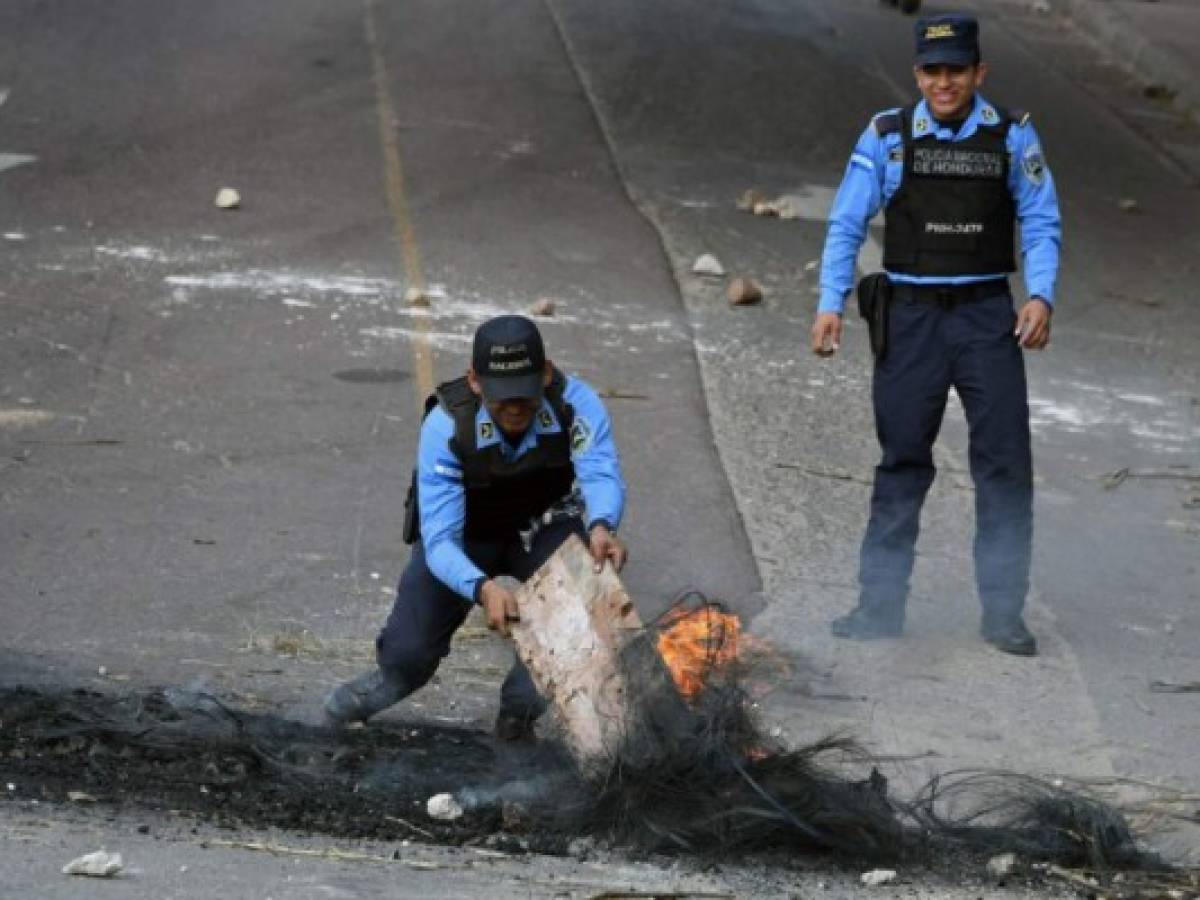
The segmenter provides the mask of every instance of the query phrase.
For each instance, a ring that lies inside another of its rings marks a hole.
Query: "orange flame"
[[[681,694],[688,699],[694,698],[704,687],[709,677],[737,659],[741,623],[736,615],[721,612],[716,606],[710,605],[693,610],[677,609],[669,612],[657,641],[657,648]]]

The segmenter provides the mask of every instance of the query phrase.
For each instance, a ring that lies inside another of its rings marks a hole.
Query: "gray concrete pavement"
[[[1044,652],[1032,662],[995,654],[980,643],[970,560],[972,503],[960,414],[953,408],[936,453],[942,474],[926,509],[907,640],[865,645],[832,640],[827,622],[854,603],[857,553],[876,453],[870,422],[869,367],[862,329],[851,317],[844,353],[827,363],[806,350],[823,223],[756,219],[733,209],[746,187],[818,200],[836,186],[850,146],[872,112],[908,98],[909,24],[872,3],[752,4],[697,17],[686,4],[609,4],[602,13],[584,3],[556,0],[635,196],[664,235],[693,315],[716,431],[763,573],[770,604],[752,628],[791,653],[793,676],[764,706],[793,737],[810,737],[836,723],[868,738],[873,749],[909,758],[902,769],[913,782],[961,765],[1161,782],[1185,794],[1200,780],[1193,749],[1200,721],[1194,705],[1149,690],[1156,673],[1197,670],[1196,520],[1189,482],[1141,482],[1126,494],[1104,490],[1098,476],[1123,467],[1196,473],[1200,442],[1196,413],[1199,319],[1191,300],[1198,221],[1193,169],[1197,132],[1187,121],[1172,119],[1172,139],[1137,123],[1166,114],[1132,85],[1095,75],[1092,45],[1018,6],[983,11],[992,99],[1031,108],[1059,183],[1068,227],[1054,348],[1029,360],[1039,484],[1036,583],[1030,617]],[[689,276],[691,260],[713,251],[731,271],[759,276],[769,291],[762,308],[729,309],[718,286]],[[1177,853],[1195,853],[1193,833],[1172,846]],[[1140,214],[1120,212],[1123,197],[1137,196]]]
[[[708,428],[690,332],[654,233],[629,206],[549,18],[537,3],[489,19],[477,40],[464,44],[443,9],[406,8],[432,28],[417,35],[381,5],[369,42],[361,8],[187,9],[131,4],[100,24],[65,6],[5,8],[6,34],[16,35],[5,141],[38,161],[2,173],[8,230],[3,408],[7,647],[40,656],[40,671],[58,680],[92,680],[101,666],[131,684],[192,679],[304,705],[370,657],[370,643],[386,613],[405,554],[397,530],[419,423],[417,393],[464,368],[472,330],[483,318],[551,297],[559,311],[543,323],[553,358],[609,393],[632,491],[625,533],[634,550],[628,577],[649,618],[693,583],[753,606],[759,579]],[[313,652],[282,665],[260,656],[282,638]],[[240,188],[245,201],[237,213],[214,209],[211,198],[223,184]],[[435,297],[429,309],[405,307],[404,290],[420,279]],[[63,58],[80,59],[92,76],[83,84],[59,77]],[[158,36],[118,55],[121,36],[147,29]],[[407,196],[399,210],[388,185],[402,162]],[[381,137],[396,125],[401,159],[391,162]],[[130,89],[148,77],[157,90]]]
[[[1195,0],[1053,0],[1051,7],[1065,11],[1073,25],[1103,48],[1106,53],[1126,67],[1153,89],[1164,88],[1181,106],[1200,116],[1200,64],[1197,59],[1197,50],[1200,46],[1200,3]]]
[[[311,718],[331,686],[373,662],[371,648],[406,556],[398,534],[425,388],[464,369],[472,328],[485,318],[551,297],[558,312],[542,322],[554,360],[609,393],[632,493],[625,534],[634,552],[628,578],[648,618],[695,582],[755,609],[758,575],[709,429],[690,330],[655,233],[630,206],[548,14],[540,3],[496,4],[450,17],[444,4],[219,4],[210,8],[130,1],[101,16],[67,3],[17,3],[1,10],[4,151],[22,160],[0,171],[4,277],[0,299],[0,540],[2,569],[0,679],[122,692],[165,683],[212,691],[233,704]],[[433,685],[394,714],[489,729],[511,650],[472,622]],[[6,838],[0,894],[55,879],[62,843],[30,870],[25,838]],[[264,868],[253,895],[308,896],[331,888],[285,888]],[[248,880],[264,857],[220,851],[221,864]],[[242,191],[241,209],[223,213],[211,201],[222,185]],[[433,299],[427,311],[404,305],[405,290],[420,282]],[[476,896],[493,875],[448,886],[445,896]],[[93,828],[128,846],[122,826],[101,818]],[[389,891],[390,875],[354,885],[364,895]],[[224,889],[206,879],[177,895],[211,896]],[[132,880],[132,890],[163,897],[162,883]],[[22,812],[3,802],[6,835]],[[96,890],[94,883],[63,882],[63,892]],[[513,886],[512,892],[540,896],[556,890]],[[424,880],[406,895],[427,895]]]
[[[582,859],[514,855],[481,848],[450,849],[418,844],[402,845],[331,839],[281,832],[246,836],[146,814],[119,821],[74,810],[56,812],[0,805],[0,897],[48,900],[91,900],[98,897],[134,897],[161,900],[209,900],[220,897],[313,900],[373,898],[419,898],[423,900],[472,900],[483,897],[578,900],[664,896],[684,900],[707,898],[767,898],[819,896],[828,900],[851,900],[864,895],[858,871],[808,867],[801,861],[775,867],[726,865],[704,871],[688,861],[661,859],[630,861],[604,852]],[[1003,900],[1076,896],[1068,886],[1029,888],[1016,883],[1000,886],[981,872],[947,876],[916,867],[902,872],[893,887],[871,888],[872,897],[902,896],[911,900],[973,900],[983,894]],[[102,848],[121,853],[126,869],[113,880],[63,876],[60,868],[74,857]]]
[[[1196,517],[1185,482],[1134,478],[1106,491],[1096,475],[1197,464],[1197,376],[1195,131],[1097,64],[1093,47],[1022,7],[987,18],[998,99],[1031,107],[1063,190],[1069,239],[1054,351],[1031,361],[1040,481],[1038,587],[1031,617],[1047,652],[1034,662],[996,656],[978,642],[969,566],[970,490],[954,416],[938,452],[943,474],[928,509],[909,640],[866,647],[832,642],[825,623],[852,602],[854,561],[873,457],[863,330],[851,321],[844,356],[822,365],[804,351],[823,223],[754,219],[731,208],[745,187],[826,197],[866,116],[906,95],[908,22],[870,0],[735,5],[548,2],[477,6],[277,4],[124,4],[100,21],[69,3],[7,4],[3,152],[38,157],[0,172],[6,275],[0,307],[0,498],[3,502],[2,676],[112,689],[171,682],[209,688],[236,702],[309,716],[327,687],[366,663],[403,557],[395,534],[416,428],[420,378],[455,374],[475,322],[547,295],[560,301],[546,332],[557,360],[628,399],[611,401],[632,484],[630,584],[650,612],[685,585],[734,599],[777,649],[776,690],[761,702],[770,722],[796,742],[844,726],[892,757],[902,783],[966,764],[1151,782],[1188,791],[1200,781],[1193,752],[1200,720],[1188,696],[1149,694],[1150,678],[1188,679],[1197,667]],[[109,887],[147,896],[211,896],[253,882],[256,896],[480,895],[483,891],[587,896],[614,885],[776,896],[828,882],[833,895],[856,896],[854,874],[731,872],[725,879],[608,862],[583,876],[568,861],[484,862],[452,853],[439,870],[294,858],[288,865],[243,848],[196,849],[187,833],[153,823],[161,842],[135,835],[128,820],[1,803],[0,884],[47,896],[93,896],[96,886],[55,875],[66,858],[104,842],[143,872]],[[508,652],[473,623],[463,633],[436,684],[392,715],[487,727]],[[701,250],[763,280],[769,294],[762,308],[733,310],[688,268]],[[912,875],[898,894],[975,897],[984,888]],[[416,279],[431,288],[431,312],[412,311],[399,298]],[[244,191],[241,212],[215,211],[211,197],[225,183]],[[386,136],[394,123],[405,193],[397,198]],[[762,570],[769,606],[752,598]]]

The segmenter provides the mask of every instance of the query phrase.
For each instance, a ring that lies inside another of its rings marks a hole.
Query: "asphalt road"
[[[21,60],[6,109],[6,137],[38,160],[4,173],[13,233],[5,309],[6,504],[9,646],[41,655],[37,668],[114,665],[133,680],[212,676],[241,645],[304,628],[318,640],[368,641],[381,623],[406,554],[397,532],[424,397],[434,383],[464,371],[472,330],[482,319],[551,298],[558,311],[542,322],[553,359],[609,394],[631,490],[626,537],[635,550],[629,581],[651,616],[693,585],[755,608],[758,575],[713,443],[685,314],[653,230],[630,205],[549,17],[541,6],[492,12],[468,38],[444,8],[314,5],[191,10],[135,3],[97,21],[68,6],[9,10]],[[218,211],[212,197],[226,184],[243,193],[240,211]],[[409,307],[402,298],[414,286],[434,297],[430,309]],[[54,77],[63,57],[74,60],[87,79]],[[62,638],[88,634],[82,648]]]
[[[556,4],[636,198],[667,239],[693,318],[718,442],[745,518],[771,603],[753,629],[794,651],[795,679],[766,704],[788,733],[811,736],[836,722],[868,738],[876,750],[904,755],[913,782],[960,764],[1171,784],[1185,796],[1200,778],[1196,754],[1200,711],[1188,695],[1151,692],[1151,681],[1191,681],[1198,666],[1196,474],[1200,445],[1196,294],[1200,132],[1129,82],[1057,23],[1016,3],[984,11],[984,48],[993,70],[984,91],[994,101],[1031,110],[1060,189],[1066,225],[1066,247],[1052,350],[1029,358],[1038,494],[1032,623],[1044,650],[1036,661],[1016,661],[980,647],[970,559],[972,503],[961,412],[952,404],[937,454],[941,476],[926,508],[907,640],[863,646],[833,641],[826,622],[854,603],[857,552],[877,450],[871,433],[866,336],[853,320],[842,356],[826,364],[805,350],[823,233],[820,220],[778,221],[739,214],[732,203],[746,188],[797,197],[807,216],[829,201],[853,141],[873,112],[908,98],[908,30],[871,3],[744,4],[699,14],[689,3],[588,5],[567,0]],[[732,272],[756,275],[768,288],[766,304],[753,310],[727,308],[720,286],[689,276],[691,260],[713,251]],[[1102,476],[1125,469],[1139,474],[1115,487]],[[1194,833],[1174,846],[1194,853]]]
[[[833,642],[825,623],[850,603],[874,449],[864,332],[852,321],[842,356],[822,363],[804,350],[823,230],[819,212],[869,114],[908,96],[908,22],[870,0],[742,3],[404,2],[122,3],[100,12],[64,2],[15,1],[0,9],[0,161],[0,411],[0,677],[110,689],[179,683],[308,718],[328,687],[365,664],[403,561],[399,516],[425,390],[462,369],[475,323],[549,297],[558,311],[542,321],[554,360],[608,392],[631,490],[629,585],[648,616],[689,586],[732,601],[776,647],[775,690],[762,701],[767,718],[795,741],[845,727],[900,763],[909,782],[951,767],[984,766],[1166,785],[1188,794],[1200,781],[1197,695],[1150,693],[1150,681],[1200,679],[1197,476],[1200,466],[1200,313],[1194,301],[1200,245],[1200,130],[1140,93],[1084,43],[1018,5],[1000,4],[983,23],[994,100],[1031,109],[1063,196],[1068,238],[1052,350],[1029,360],[1039,487],[1033,624],[1045,651],[1036,661],[1003,658],[979,643],[970,569],[971,499],[961,418],[952,406],[938,453],[942,475],[927,508],[908,638],[870,646]],[[401,713],[487,727],[507,652],[469,627],[436,684]],[[689,275],[699,252],[715,252],[732,272],[755,275],[768,290],[761,307],[728,309],[721,286]],[[811,218],[784,222],[740,214],[732,202],[748,187],[802,196]],[[223,185],[242,191],[239,211],[216,210],[212,198]],[[1125,468],[1134,476],[1107,490],[1098,476]],[[428,310],[404,303],[410,286],[430,294]]]

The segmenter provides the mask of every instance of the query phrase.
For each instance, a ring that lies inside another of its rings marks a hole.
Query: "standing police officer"
[[[502,573],[525,581],[574,532],[588,543],[598,571],[607,559],[620,571],[627,553],[615,534],[624,507],[624,486],[607,412],[595,391],[581,380],[560,373],[546,357],[541,335],[531,320],[509,314],[485,322],[475,332],[471,365],[465,376],[438,386],[421,430],[416,478],[420,533],[400,582],[393,608],[376,641],[378,668],[339,687],[325,703],[326,720],[335,725],[365,720],[425,685],[449,651],[450,640],[476,603],[484,607],[489,627],[506,635],[519,614],[515,595],[494,579]],[[529,736],[544,705],[525,666],[517,658],[502,687],[497,736],[510,740]]]
[[[877,352],[873,381],[873,402],[882,459],[876,470],[869,524],[861,547],[859,604],[831,624],[834,636],[857,639],[893,637],[901,633],[922,503],[935,475],[932,452],[951,385],[959,395],[968,421],[970,469],[976,490],[975,569],[982,610],[983,639],[1006,653],[1035,656],[1038,645],[1021,618],[1028,587],[1032,537],[1032,466],[1023,349],[1039,350],[1048,344],[1061,232],[1056,192],[1036,133],[1026,113],[993,105],[978,93],[988,69],[981,60],[976,19],[949,13],[917,22],[915,77],[922,101],[878,114],[858,140],[831,212],[822,266],[820,302],[811,335],[813,351],[828,357],[840,344],[844,303],[852,283],[855,261],[870,219],[882,208],[885,214],[884,279],[875,300],[891,304],[876,320],[872,343]],[[1016,269],[1014,231],[1018,222],[1029,299],[1015,314],[1006,276]]]

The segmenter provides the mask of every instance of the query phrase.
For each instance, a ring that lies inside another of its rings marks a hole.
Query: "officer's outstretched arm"
[[[570,436],[571,456],[577,479],[585,504],[588,526],[603,520],[614,533],[619,526],[623,515],[625,498],[625,485],[620,465],[619,454],[613,436],[609,414],[593,388],[576,378],[570,377],[563,397],[575,411]]]
[[[619,572],[628,554],[624,545],[616,535],[624,510],[625,487],[608,411],[594,389],[573,376],[568,382],[564,397],[574,410],[575,416],[571,432],[571,453],[578,483],[585,502],[589,537],[589,546],[598,571],[607,559]]]
[[[1054,303],[1062,233],[1061,217],[1055,183],[1046,161],[1040,140],[1032,124],[1027,120],[1009,130],[1009,146],[1014,162],[1010,179],[1010,189],[1014,198],[1021,236],[1021,248],[1028,296],[1041,298],[1047,306],[1052,307]]]
[[[467,601],[472,601],[484,574],[466,555],[463,549],[463,531],[466,513],[466,506],[461,465],[449,447],[449,440],[453,433],[453,421],[438,407],[429,414],[422,427],[418,455],[418,490],[422,544],[429,569],[435,576]]]
[[[846,299],[852,287],[857,256],[866,238],[869,221],[881,208],[887,154],[882,140],[873,126],[869,126],[861,135],[854,149],[830,211],[828,228],[821,263],[818,311],[811,330],[810,339],[812,350],[820,356],[831,356],[839,349],[842,336],[842,315]]]

